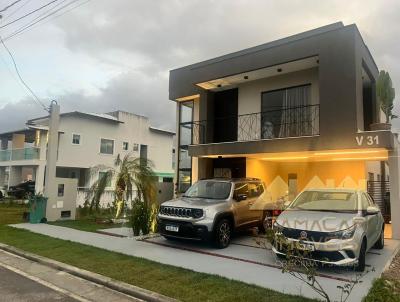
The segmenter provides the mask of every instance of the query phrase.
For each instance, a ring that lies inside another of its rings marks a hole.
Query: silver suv
[[[182,238],[196,240],[210,240],[214,242],[218,248],[224,248],[228,246],[231,240],[232,233],[239,228],[256,226],[263,229],[263,221],[264,219],[263,210],[257,210],[253,209],[253,205],[257,200],[262,199],[265,190],[263,183],[258,179],[247,179],[215,179],[201,180],[192,185],[182,197],[169,201],[163,203],[160,207],[158,217],[159,231],[166,239]]]

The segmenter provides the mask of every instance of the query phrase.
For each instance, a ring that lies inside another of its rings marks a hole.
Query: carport
[[[199,162],[204,160],[213,161],[214,176],[222,171],[233,171],[241,177],[259,178],[264,181],[271,202],[282,200],[291,201],[298,194],[305,189],[336,188],[348,188],[365,190],[370,193],[386,218],[388,224],[386,229],[388,238],[400,239],[400,217],[389,212],[398,213],[400,209],[399,203],[400,199],[399,184],[398,143],[396,138],[393,149],[381,148],[346,149],[275,153],[261,153],[218,156],[204,156],[200,158]]]

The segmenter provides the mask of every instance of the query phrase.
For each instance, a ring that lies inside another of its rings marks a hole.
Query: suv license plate
[[[179,232],[179,226],[167,225],[165,227],[166,231]]]
[[[314,245],[312,244],[302,243],[298,243],[298,247],[300,250],[307,251],[314,251],[315,249]]]

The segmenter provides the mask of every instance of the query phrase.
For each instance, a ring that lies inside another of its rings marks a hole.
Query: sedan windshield
[[[186,197],[196,198],[213,199],[228,199],[231,189],[231,183],[227,182],[208,180],[203,180],[197,182],[189,188],[183,196]]]
[[[343,212],[356,212],[358,207],[357,206],[357,197],[355,193],[349,192],[327,191],[305,191],[297,197],[289,207],[289,209],[294,209],[316,211]]]

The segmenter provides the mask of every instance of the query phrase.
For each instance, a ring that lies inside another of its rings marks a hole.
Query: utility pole
[[[51,212],[52,206],[51,202],[57,191],[56,184],[56,169],[58,153],[58,145],[59,125],[59,121],[60,107],[56,101],[52,101],[50,107],[50,113],[48,134],[48,138],[47,157],[46,164],[45,181],[44,196],[49,198],[47,205],[47,213]]]

